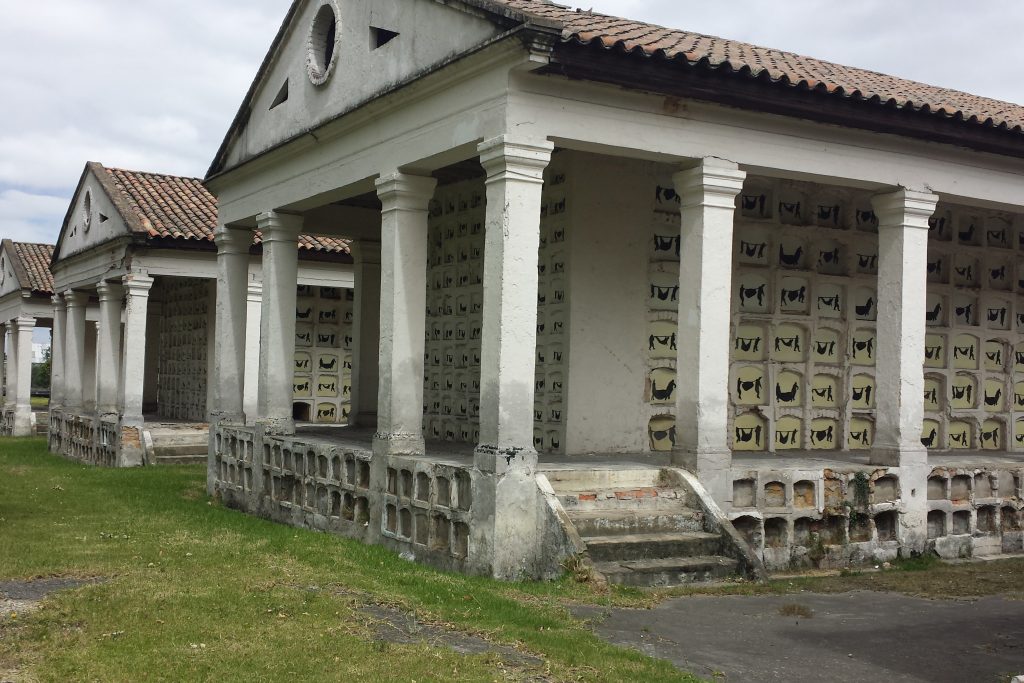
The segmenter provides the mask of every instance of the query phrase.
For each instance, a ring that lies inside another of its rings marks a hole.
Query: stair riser
[[[654,514],[623,519],[590,518],[584,519],[575,518],[572,513],[568,513],[581,536],[603,536],[645,533],[703,531],[703,517],[695,513],[673,514]]]
[[[726,579],[735,577],[735,567],[712,566],[698,571],[684,570],[663,570],[655,572],[643,572],[613,573],[606,576],[609,583],[637,587],[668,587]]]
[[[639,498],[625,498],[607,497],[597,494],[597,498],[580,497],[575,494],[564,494],[558,496],[563,506],[568,512],[577,511],[626,510],[633,510],[643,513],[655,514],[662,510],[672,512],[692,509],[687,503],[686,498],[660,496]]]
[[[689,538],[650,542],[607,542],[588,544],[587,549],[592,560],[596,562],[611,561],[620,561],[717,555],[722,551],[723,541],[718,537],[693,539]]]
[[[555,490],[564,489],[570,489],[593,488],[597,489],[654,487],[659,485],[661,479],[660,470],[656,469],[630,470],[599,470],[583,468],[566,470],[549,470],[544,473]]]
[[[156,456],[154,459],[154,464],[161,465],[174,465],[197,464],[204,464],[208,461],[206,455],[200,456],[189,456]]]
[[[204,444],[200,446],[194,445],[168,446],[157,446],[153,449],[155,458],[168,457],[201,457],[205,459],[208,451],[208,446]]]

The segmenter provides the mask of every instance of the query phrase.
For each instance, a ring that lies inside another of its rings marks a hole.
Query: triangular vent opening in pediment
[[[289,96],[289,81],[286,79],[268,109],[273,109],[287,101]]]
[[[391,30],[371,26],[370,29],[371,45],[371,49],[376,49],[381,47],[388,43],[400,35],[399,33]]]

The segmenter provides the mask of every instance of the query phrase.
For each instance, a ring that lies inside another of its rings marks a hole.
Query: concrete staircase
[[[208,450],[208,426],[192,424],[146,424],[148,464],[165,465],[194,464],[206,463]]]
[[[35,421],[34,428],[34,434],[37,436],[45,436],[48,434],[49,420],[49,411],[33,411],[33,416]]]
[[[552,470],[545,473],[560,502],[584,543],[594,569],[599,572],[611,583],[635,586],[669,586],[737,577],[742,571],[742,563],[738,558],[733,537],[715,528],[717,520],[710,520],[696,495],[657,468],[634,469],[581,467],[572,469]]]

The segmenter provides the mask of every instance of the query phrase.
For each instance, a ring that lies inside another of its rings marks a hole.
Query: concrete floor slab
[[[576,608],[576,615],[594,620],[594,630],[605,639],[672,662],[680,668],[709,679],[727,681],[783,681],[797,683],[885,681],[895,683],[962,681],[996,682],[1024,672],[1024,602],[992,597],[975,600],[929,600],[888,593],[853,592],[827,595],[805,593],[777,596],[696,596],[670,600],[651,610]]]

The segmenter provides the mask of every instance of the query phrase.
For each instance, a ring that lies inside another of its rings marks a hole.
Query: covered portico
[[[524,0],[493,16],[487,3],[470,3],[472,16],[513,32],[441,60],[353,101],[339,89],[351,78],[340,66],[384,57],[338,39],[324,65],[287,40],[286,27],[332,12],[351,26],[363,20],[333,3],[296,3],[251,92],[205,180],[219,200],[221,328],[232,331],[217,348],[220,419],[212,446],[210,488],[245,509],[406,549],[433,563],[502,576],[543,575],[568,548],[537,475],[546,455],[670,453],[670,464],[692,471],[727,514],[752,518],[764,534],[764,509],[786,508],[772,527],[796,545],[798,519],[824,520],[865,480],[868,540],[887,549],[922,549],[929,541],[928,516],[941,506],[928,493],[938,465],[921,441],[927,418],[948,436],[973,419],[969,447],[991,452],[1014,532],[1019,521],[1018,445],[1009,435],[1015,408],[1001,403],[1002,435],[995,438],[982,405],[926,407],[925,347],[932,292],[953,309],[958,282],[931,277],[929,254],[951,238],[937,236],[938,219],[1009,221],[1004,246],[971,236],[980,269],[988,249],[1018,249],[1022,142],[1016,131],[975,127],[910,106],[899,116],[871,103],[858,110],[812,87],[792,97],[759,80],[720,76],[706,59],[683,66],[623,49],[616,36],[578,38],[587,16]],[[359,399],[360,438],[295,428],[282,397],[292,383],[288,326],[298,232],[354,238],[357,276],[353,394]],[[260,402],[256,414],[243,414],[239,364],[247,313],[228,245],[259,229],[275,244],[264,252]],[[819,461],[803,476],[782,482],[782,504],[764,498],[768,483],[748,472],[786,468],[781,453],[795,449]],[[379,257],[379,308],[360,292],[360,249]],[[309,69],[308,93],[281,104],[267,84],[305,75]],[[793,486],[812,484],[812,505],[802,514]],[[1009,325],[993,336],[1008,354],[1018,332]],[[812,340],[832,349],[827,360],[806,354]],[[850,514],[840,514],[844,541],[853,543]],[[817,316],[816,289],[835,308]],[[848,399],[871,378],[862,406]],[[961,324],[950,316],[943,323],[955,338]],[[1003,383],[1012,384],[1012,367],[1002,364]],[[952,360],[939,374],[956,379]],[[833,398],[815,404],[814,388]],[[282,111],[304,123],[289,128]]]
[[[31,407],[33,349],[34,329],[52,327],[53,321],[50,299],[53,294],[53,281],[48,267],[53,249],[53,245],[16,242],[5,238],[0,246],[0,322],[0,343],[4,344],[0,351],[0,379],[2,383],[2,419],[0,423],[0,434],[7,436],[29,436],[36,433],[36,416]]]

